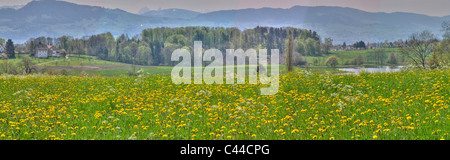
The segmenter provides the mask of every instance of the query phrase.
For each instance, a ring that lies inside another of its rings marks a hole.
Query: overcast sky
[[[100,6],[103,6],[107,8],[119,8],[136,14],[141,8],[146,7],[152,10],[160,9],[177,8],[192,10],[202,12],[206,12],[220,10],[234,9],[257,8],[267,7],[278,8],[289,8],[295,5],[310,6],[337,6],[354,8],[372,12],[409,12],[429,15],[434,16],[439,16],[450,15],[450,0],[63,0],[66,1],[81,4]],[[9,5],[24,5],[32,0],[0,0],[0,6]]]

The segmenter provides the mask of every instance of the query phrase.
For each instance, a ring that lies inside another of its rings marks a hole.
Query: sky
[[[371,12],[408,12],[428,15],[433,16],[443,16],[450,15],[450,0],[63,0],[69,2],[86,5],[102,6],[106,8],[118,8],[132,13],[136,13],[144,7],[146,7],[152,10],[175,8],[186,9],[201,12],[208,12],[220,10],[236,9],[257,8],[267,7],[276,8],[289,8],[296,5],[309,6],[330,6],[349,7]],[[23,5],[31,1],[32,0],[0,0],[0,6]]]

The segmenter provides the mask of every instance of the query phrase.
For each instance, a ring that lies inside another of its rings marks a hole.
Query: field
[[[440,71],[423,71],[350,75],[345,76],[322,73],[307,74],[303,73],[284,74],[280,75],[280,88],[278,94],[271,96],[262,96],[258,94],[262,85],[174,85],[168,75],[151,75],[136,77],[105,77],[99,76],[89,77],[36,75],[24,76],[10,76],[4,75],[0,77],[0,140],[15,139],[50,139],[54,140],[87,139],[149,139],[153,140],[166,139],[214,139],[249,140],[254,139],[337,140],[346,139],[357,140],[424,139],[431,140],[450,139],[450,116],[449,112],[450,96],[450,70]]]
[[[331,50],[329,54],[325,54],[318,56],[304,56],[303,58],[309,63],[314,64],[315,59],[320,61],[321,63],[314,66],[312,67],[325,66],[326,66],[325,62],[329,56],[335,56],[339,58],[339,64],[337,67],[343,68],[344,67],[357,67],[357,66],[350,64],[344,64],[347,62],[351,62],[360,55],[364,58],[366,58],[373,52],[375,52],[375,49],[367,49],[365,50],[360,50],[338,51],[332,51]],[[398,61],[398,65],[402,65],[401,59],[402,61],[403,59],[400,53],[400,49],[398,48],[386,48],[384,49],[385,53],[385,57],[386,56],[383,62],[383,65],[389,65],[387,62],[389,57],[391,53],[394,53]],[[370,67],[379,66],[379,65],[365,59],[364,63],[362,65],[366,67]]]
[[[75,55],[67,58],[68,59],[56,58],[52,57],[47,59],[34,59],[35,63],[37,61],[38,66],[81,66],[106,65],[129,65],[127,64],[117,62],[113,62],[97,59],[96,57],[92,56],[81,55],[79,56]]]

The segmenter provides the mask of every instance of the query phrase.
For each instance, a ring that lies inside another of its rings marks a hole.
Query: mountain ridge
[[[149,17],[165,18],[184,19],[190,19],[195,17],[201,14],[200,12],[197,12],[189,10],[184,9],[170,8],[171,9],[152,10],[145,11],[145,12],[141,10],[139,15],[141,15]]]
[[[101,7],[81,5],[76,4],[63,1],[43,0],[39,1],[32,1],[18,10],[8,9],[0,9],[0,33],[1,37],[10,38],[22,41],[32,37],[44,36],[57,37],[64,35],[78,37],[101,33],[108,31],[115,34],[128,33],[132,33],[145,28],[140,28],[141,24],[144,23],[158,22],[159,20],[134,14],[118,9],[108,9]]]
[[[399,12],[392,13],[378,12],[367,12],[360,10],[351,8],[318,6],[318,7],[295,6],[287,9],[275,8],[245,9],[239,10],[228,10],[211,12],[199,15],[196,20],[207,21],[217,26],[233,26],[241,28],[250,28],[257,25],[262,26],[273,26],[278,27],[287,26],[291,26],[315,30],[323,37],[331,37],[339,43],[346,42],[355,42],[360,40],[369,41],[383,41],[385,40],[394,41],[401,38],[405,40],[410,34],[424,30],[430,30],[436,34],[440,35],[441,24],[443,21],[450,20],[450,16],[436,17],[413,13]]]

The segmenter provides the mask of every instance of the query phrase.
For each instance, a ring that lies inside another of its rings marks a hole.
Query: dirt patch
[[[98,70],[105,70],[124,69],[133,69],[133,67],[132,66],[124,65],[99,65],[95,66],[40,66],[39,65],[38,70],[42,70],[47,69],[45,70],[60,71],[64,70],[69,71],[79,71]],[[137,69],[142,68],[155,68],[157,67],[149,66],[136,66]]]

